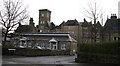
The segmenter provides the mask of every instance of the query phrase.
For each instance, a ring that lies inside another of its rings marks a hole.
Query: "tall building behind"
[[[50,26],[51,16],[51,11],[47,9],[40,9],[39,12],[39,23],[38,24],[40,33],[41,32],[45,32],[45,28],[46,29]]]
[[[120,0],[118,3],[118,18],[120,18]]]

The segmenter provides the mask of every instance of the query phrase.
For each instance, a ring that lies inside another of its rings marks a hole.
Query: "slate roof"
[[[53,38],[57,41],[71,41],[78,42],[76,40],[71,37],[69,33],[30,33],[32,34],[28,33],[30,34],[23,34],[19,35],[22,37],[20,38],[25,37],[28,39],[26,40],[47,40],[48,41],[52,39]],[[16,39],[17,39],[17,38],[16,37]]]
[[[60,25],[56,26],[56,29],[61,29],[62,26],[64,26],[65,22],[64,20]]]
[[[87,22],[82,22],[81,25],[83,27],[88,27],[89,25],[89,23]]]
[[[53,39],[49,40],[49,42],[56,42],[58,41],[54,39],[56,38],[51,38]]]
[[[98,21],[96,25],[96,27],[97,27],[101,28],[102,26],[99,21]]]
[[[91,22],[87,22],[84,18],[84,22],[82,22],[80,23],[82,27],[92,27],[92,23]]]
[[[60,26],[64,26],[65,22],[64,20],[59,26],[62,27]]]
[[[69,20],[63,25],[66,26],[78,26],[79,24],[77,20],[76,19],[74,20]]]
[[[50,29],[52,30],[53,28],[54,30],[56,26],[55,25],[52,21],[50,24]]]
[[[116,19],[118,18],[114,19],[108,19],[105,24],[104,26],[104,30],[107,31],[117,32],[120,31],[120,19]]]
[[[52,22],[48,22],[46,21],[44,26],[45,28],[54,29],[55,28],[55,24]]]
[[[29,33],[33,32],[33,27],[30,25],[21,25],[14,31],[17,33]]]

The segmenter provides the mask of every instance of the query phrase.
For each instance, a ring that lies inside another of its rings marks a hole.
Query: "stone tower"
[[[118,18],[120,18],[120,0],[118,3]]]
[[[39,25],[38,23],[39,28],[39,32],[49,32],[47,30],[49,29],[51,17],[51,11],[47,9],[40,9],[39,12]]]

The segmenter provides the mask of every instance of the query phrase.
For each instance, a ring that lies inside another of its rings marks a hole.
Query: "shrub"
[[[8,48],[2,48],[2,54],[5,55],[13,55],[26,56],[49,56],[62,55],[70,55],[70,50],[53,50],[43,49],[45,50],[38,49],[24,48],[15,48],[16,50],[14,54],[11,50],[9,53]]]
[[[78,52],[83,52],[94,53],[107,54],[118,54],[118,52],[119,48],[118,50],[120,42],[105,42],[103,43],[85,43],[87,44],[83,43],[85,44],[80,44],[78,48]]]
[[[43,49],[45,50],[35,49],[17,49],[16,51],[16,55],[29,56],[48,56],[61,55],[69,55],[69,51],[67,50],[59,50],[61,51],[57,50],[47,50]]]
[[[120,42],[120,41],[115,41],[113,42],[109,42],[95,43],[89,43],[79,44],[78,47],[77,58],[74,60],[77,62],[88,62],[92,63],[90,62],[95,63],[107,63],[118,64],[119,62],[119,58],[120,60],[119,56],[120,52],[119,53],[120,47],[119,49],[120,45],[119,46]]]
[[[51,51],[50,50],[46,50],[34,49],[30,49],[26,48],[28,49],[17,49],[16,54],[16,55],[29,56],[45,56],[52,55],[50,53]]]

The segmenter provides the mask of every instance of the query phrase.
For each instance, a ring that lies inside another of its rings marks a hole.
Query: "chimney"
[[[111,19],[117,19],[117,18],[116,14],[111,14]]]

